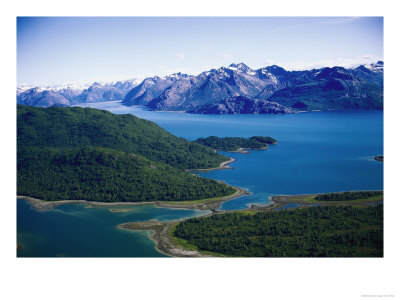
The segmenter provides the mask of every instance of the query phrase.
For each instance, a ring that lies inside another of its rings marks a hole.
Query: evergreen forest
[[[196,139],[195,142],[208,147],[212,148],[216,150],[229,151],[235,151],[241,148],[250,149],[264,149],[270,144],[274,144],[278,142],[276,140],[270,137],[258,136],[254,136],[249,138],[237,137],[226,137],[222,138],[214,136],[209,137]]]
[[[229,195],[236,191],[232,188],[219,182],[190,174],[184,169],[205,168],[214,167],[230,158],[218,154],[210,148],[174,136],[152,122],[138,118],[132,115],[116,115],[109,112],[88,108],[71,107],[67,108],[56,107],[40,108],[17,105],[17,193],[45,200],[60,200],[64,199],[114,202],[127,201],[139,202],[144,201],[182,201],[203,199]]]
[[[322,206],[256,213],[237,212],[216,214],[208,217],[192,218],[179,223],[173,232],[176,237],[183,239],[200,250],[213,252],[231,256],[258,257],[383,257],[383,205],[362,207],[344,206]]]

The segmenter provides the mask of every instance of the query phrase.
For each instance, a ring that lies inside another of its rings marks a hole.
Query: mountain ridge
[[[277,65],[272,65],[254,70],[243,63],[233,63],[226,67],[205,71],[197,75],[192,75],[177,73],[162,77],[156,76],[146,78],[139,83],[116,86],[111,84],[102,84],[95,83],[80,92],[73,89],[64,89],[57,91],[26,90],[17,94],[17,103],[35,106],[70,106],[78,103],[120,100],[125,106],[143,105],[154,111],[172,110],[193,113],[271,113],[294,113],[302,111],[341,109],[383,109],[383,78],[384,64],[381,60],[376,63],[350,68],[336,66],[302,71],[289,71]],[[247,106],[255,108],[243,110],[243,101],[247,102]]]

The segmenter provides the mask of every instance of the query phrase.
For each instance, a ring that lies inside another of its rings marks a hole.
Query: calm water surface
[[[106,207],[88,207],[83,204],[71,204],[61,205],[53,209],[39,212],[31,206],[27,200],[17,199],[17,241],[22,245],[22,249],[17,251],[17,255],[23,257],[37,256],[42,257],[67,256],[80,257],[160,257],[165,256],[155,250],[153,241],[147,237],[151,232],[122,230],[115,228],[118,224],[137,221],[154,220],[166,221],[203,215],[210,211],[161,208],[150,205],[119,207],[129,209],[127,212],[112,212]]]
[[[223,137],[228,136],[250,137],[256,135],[270,136],[278,140],[278,144],[263,151],[251,151],[247,154],[233,153],[222,153],[238,160],[230,165],[235,169],[221,170],[200,174],[205,177],[222,180],[229,184],[247,189],[252,194],[223,203],[221,209],[227,210],[244,208],[253,203],[269,203],[269,196],[280,194],[299,194],[329,192],[352,190],[383,190],[383,163],[373,160],[373,156],[383,154],[383,111],[339,111],[304,113],[291,115],[194,115],[172,112],[152,112],[139,107],[126,107],[117,102],[85,104],[94,108],[109,110],[114,113],[129,113],[153,121],[173,134],[191,140],[212,135]],[[48,212],[35,212],[24,200],[18,200],[18,239],[23,245],[22,250],[18,251],[18,256],[161,256],[154,248],[154,244],[144,232],[131,232],[115,229],[116,225],[124,222],[155,219],[168,220],[193,216],[206,213],[192,210],[178,210],[158,208],[148,205],[137,207],[129,213],[112,213],[106,208],[95,208],[87,209],[82,205],[64,205]]]

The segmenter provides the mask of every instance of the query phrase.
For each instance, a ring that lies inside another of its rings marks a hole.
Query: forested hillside
[[[261,256],[276,257],[373,257],[383,257],[383,205],[376,206],[360,207],[343,206],[335,207],[315,207],[281,211],[277,212],[261,212],[254,214],[248,214],[239,212],[231,213],[217,214],[210,217],[204,217],[188,219],[178,224],[174,232],[175,237],[187,240],[187,242],[201,250],[214,252],[232,256],[238,256],[257,257]]]
[[[19,195],[27,195],[46,200],[78,199],[97,201],[180,201],[195,200],[232,194],[234,189],[218,182],[189,174],[184,169],[215,167],[221,162],[230,159],[216,153],[212,149],[174,136],[153,123],[130,115],[115,115],[108,112],[87,108],[37,108],[25,106],[17,106],[17,191]]]
[[[17,127],[18,141],[18,148],[31,146],[44,147],[71,148],[88,146],[109,148],[130,153],[140,154],[148,159],[164,163],[182,169],[210,168],[218,166],[222,162],[230,159],[216,153],[211,149],[175,136],[164,130],[153,122],[138,118],[132,115],[116,115],[106,111],[87,108],[73,107],[69,108],[51,107],[46,109],[26,106],[18,106]]]

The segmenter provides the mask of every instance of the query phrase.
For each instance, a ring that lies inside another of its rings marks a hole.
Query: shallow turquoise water
[[[266,135],[277,139],[279,143],[263,151],[251,151],[247,154],[233,153],[223,153],[238,160],[230,165],[235,168],[202,173],[201,176],[222,180],[232,185],[245,188],[252,194],[223,203],[221,209],[237,209],[244,208],[253,203],[268,203],[270,195],[283,194],[299,194],[356,190],[383,190],[383,163],[374,160],[373,156],[383,154],[383,111],[337,111],[304,113],[292,115],[194,115],[171,112],[151,112],[138,107],[127,108],[116,102],[91,104],[89,106],[101,109],[107,109],[114,113],[131,113],[139,117],[153,121],[174,134],[191,140],[212,135],[249,137],[255,135]],[[154,219],[169,220],[198,215],[205,212],[189,210],[178,210],[158,208],[150,205],[138,206],[130,213],[110,213],[107,208],[93,208],[87,209],[82,205],[64,205],[48,212],[36,212],[24,201],[18,200],[18,239],[23,245],[23,249],[18,252],[18,256],[161,256],[154,248],[154,243],[142,232],[131,232],[115,229],[116,225],[125,222]]]
[[[160,257],[165,256],[155,250],[153,241],[147,237],[150,232],[122,230],[116,228],[116,225],[127,222],[150,220],[171,220],[202,215],[208,211],[161,208],[150,205],[130,206],[117,208],[128,208],[130,212],[112,212],[106,207],[91,207],[81,204],[70,204],[62,205],[50,210],[40,212],[33,208],[27,200],[17,199],[17,241],[22,244],[22,249],[17,251],[17,255],[21,257],[52,257],[56,256],[83,257]]]

